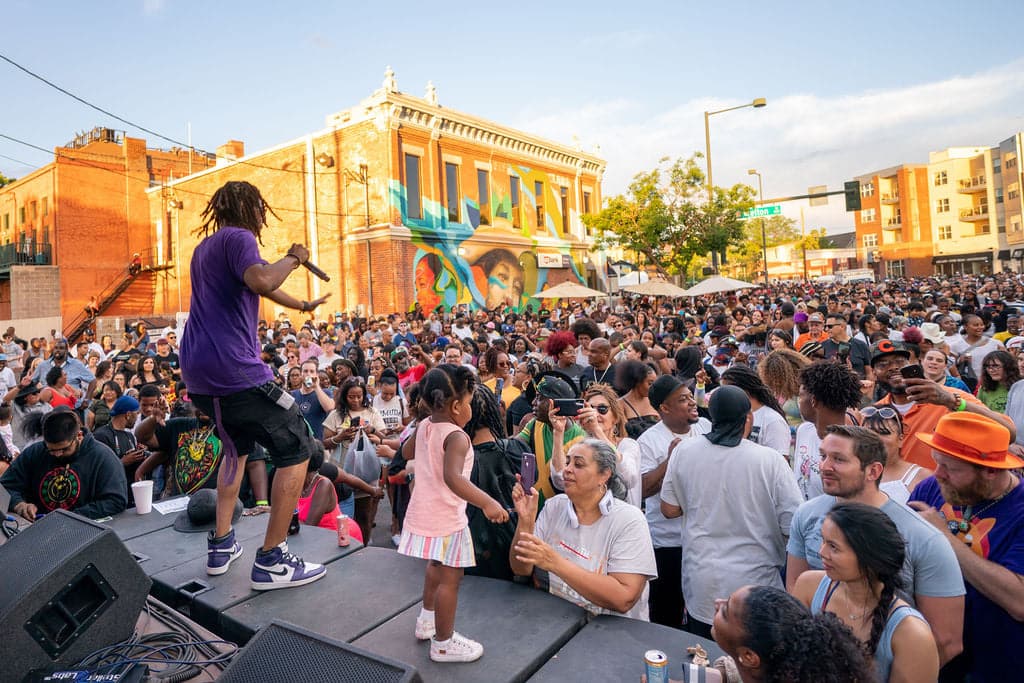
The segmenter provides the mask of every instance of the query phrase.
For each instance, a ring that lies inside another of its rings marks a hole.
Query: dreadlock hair
[[[863,647],[850,630],[833,614],[827,611],[814,616],[796,599],[778,588],[763,586],[750,587],[744,602],[743,628],[746,636],[742,644],[759,655],[765,682],[770,683],[791,683],[795,681],[828,681],[836,683],[862,683],[875,680],[874,665],[865,655]]]
[[[905,542],[895,524],[887,514],[872,506],[860,503],[841,503],[833,507],[826,516],[841,532],[856,556],[861,569],[870,585],[881,583],[882,589],[878,602],[872,614],[872,626],[866,649],[869,656],[874,656],[878,643],[886,624],[893,602],[903,585],[901,573],[905,556]]]
[[[502,439],[506,437],[505,422],[500,413],[500,405],[496,396],[489,388],[482,384],[476,384],[471,402],[472,416],[463,428],[472,440],[478,430],[487,428],[495,439]]]
[[[229,181],[215,192],[201,214],[203,222],[194,234],[205,237],[226,226],[238,227],[248,230],[254,234],[262,246],[261,233],[263,228],[267,225],[266,216],[268,212],[276,218],[280,219],[264,199],[258,189],[250,183],[243,181]]]
[[[750,366],[738,364],[726,369],[721,376],[722,383],[735,386],[741,389],[751,397],[780,414],[785,419],[785,413],[774,394]]]

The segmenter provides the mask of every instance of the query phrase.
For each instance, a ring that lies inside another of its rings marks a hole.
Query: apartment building
[[[932,274],[932,223],[929,208],[928,166],[915,164],[903,164],[856,177],[860,183],[862,208],[855,215],[858,260],[867,267],[873,267],[878,278],[920,277]]]

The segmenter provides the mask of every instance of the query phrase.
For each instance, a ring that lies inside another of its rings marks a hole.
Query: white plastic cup
[[[133,482],[131,486],[137,514],[146,514],[150,513],[152,509],[153,487],[153,481],[147,480],[145,481]]]

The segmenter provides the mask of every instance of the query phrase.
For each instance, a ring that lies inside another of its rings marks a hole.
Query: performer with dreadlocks
[[[257,591],[305,585],[325,576],[323,565],[307,563],[289,552],[285,542],[287,529],[301,491],[309,456],[321,447],[310,432],[292,397],[275,386],[270,368],[261,361],[257,335],[258,306],[261,295],[292,309],[311,312],[328,298],[302,302],[280,289],[290,273],[309,259],[308,249],[293,243],[285,256],[271,264],[261,258],[258,248],[268,212],[276,216],[253,184],[232,180],[216,191],[202,214],[204,221],[196,233],[205,237],[194,252],[190,268],[192,291],[189,317],[180,344],[180,365],[192,402],[206,414],[214,416],[224,458],[219,474],[216,529],[208,537],[208,575],[222,575],[243,552],[230,525],[247,457],[257,442],[266,448],[276,469],[267,532],[251,571],[251,587]]]

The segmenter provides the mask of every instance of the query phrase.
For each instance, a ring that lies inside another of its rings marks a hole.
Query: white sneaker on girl
[[[436,662],[470,662],[475,661],[481,657],[484,649],[481,644],[462,635],[454,631],[449,641],[439,642],[435,639],[431,639],[430,659]]]

